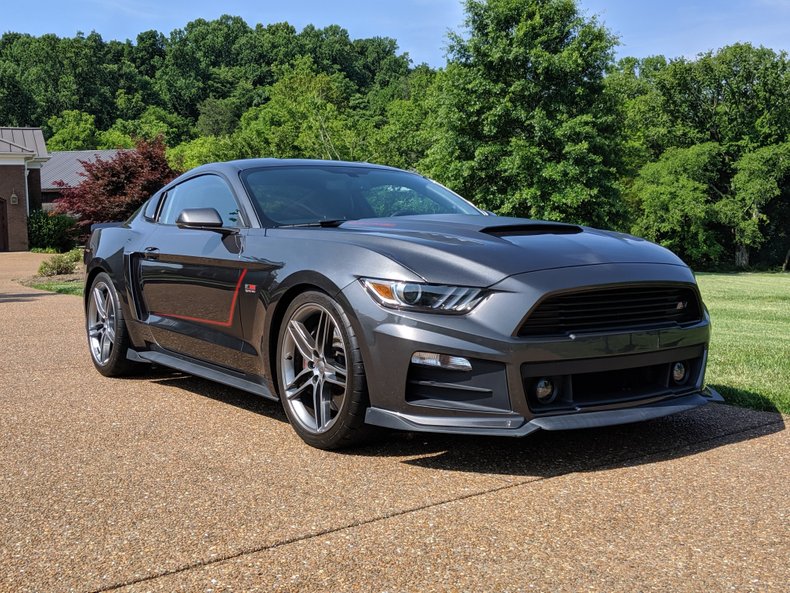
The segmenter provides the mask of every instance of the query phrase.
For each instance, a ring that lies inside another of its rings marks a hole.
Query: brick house
[[[0,251],[24,251],[28,249],[27,219],[30,209],[41,208],[41,166],[50,159],[42,132],[39,128],[8,128],[0,128]]]

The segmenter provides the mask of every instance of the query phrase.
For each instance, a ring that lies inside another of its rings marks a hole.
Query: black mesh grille
[[[529,315],[518,332],[518,336],[537,336],[562,335],[579,332],[603,331],[643,326],[664,326],[674,324],[682,325],[696,322],[701,319],[701,307],[695,291],[689,287],[660,285],[639,285],[633,286],[588,290],[551,296],[540,302]]]

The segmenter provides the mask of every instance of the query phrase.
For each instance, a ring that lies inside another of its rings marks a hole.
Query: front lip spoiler
[[[523,437],[541,429],[550,431],[600,427],[639,422],[693,409],[711,402],[724,402],[723,398],[714,389],[707,387],[699,392],[646,405],[623,409],[578,413],[534,418],[530,422],[517,415],[468,417],[452,416],[435,417],[419,416],[390,411],[373,407],[367,410],[365,422],[369,424],[399,430],[422,432],[489,436],[500,436]]]

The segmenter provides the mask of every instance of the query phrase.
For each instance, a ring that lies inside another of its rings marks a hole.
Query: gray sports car
[[[310,445],[330,449],[356,442],[373,427],[485,435],[523,436],[535,431],[612,425],[659,417],[721,399],[703,385],[711,323],[690,269],[670,251],[636,237],[567,224],[493,216],[425,177],[389,167],[345,162],[264,159],[212,164],[189,171],[156,193],[126,223],[95,225],[87,251],[86,328],[91,356],[99,373],[115,377],[152,362],[281,401],[294,430]]]

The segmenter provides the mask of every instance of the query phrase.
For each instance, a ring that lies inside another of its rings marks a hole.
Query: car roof
[[[306,167],[314,166],[319,167],[348,167],[371,168],[394,171],[401,170],[393,167],[369,163],[332,160],[300,159],[257,158],[259,159],[244,159],[206,164],[191,170],[186,173],[190,175],[201,172],[218,171],[226,173],[237,173],[245,170],[272,167],[297,166]]]

